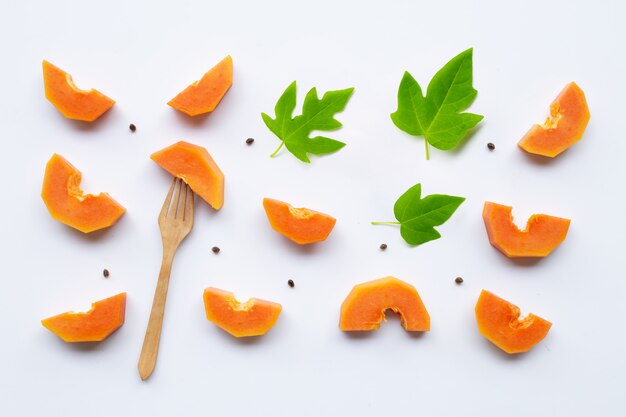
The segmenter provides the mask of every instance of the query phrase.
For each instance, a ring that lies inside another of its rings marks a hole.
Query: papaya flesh
[[[590,114],[584,92],[575,82],[568,83],[550,106],[550,115],[543,125],[534,125],[518,144],[524,150],[530,153],[550,157],[555,157],[581,139],[590,119]]]
[[[389,276],[380,279],[359,284],[354,287],[342,304],[339,327],[344,331],[369,331],[378,329],[385,318],[385,311],[389,309],[398,314],[403,327],[408,331],[430,331],[430,317],[417,291],[412,285],[393,277]]]
[[[211,287],[205,290],[203,295],[206,315],[207,319],[233,336],[238,337],[260,336],[268,332],[276,323],[282,309],[280,304],[255,298],[251,298],[246,302],[240,302],[236,300],[232,292],[222,290]]]
[[[294,208],[290,204],[277,200],[268,198],[264,198],[263,203],[264,209],[271,226],[273,229],[294,242],[300,244],[308,244],[323,241],[326,239],[334,227],[336,219],[329,215],[305,208]]]
[[[549,254],[565,240],[571,220],[543,214],[535,214],[530,217],[524,230],[520,230],[513,222],[512,207],[485,201],[483,212],[483,217],[490,243],[509,258],[533,258],[544,257]]]
[[[66,342],[93,342],[102,341],[116,330],[123,325],[125,318],[126,293],[121,293],[116,295],[96,302],[92,304],[92,308],[86,312],[67,312],[42,320],[42,325]]]
[[[205,148],[183,141],[177,143],[152,154],[151,157],[157,164],[176,177],[180,178],[189,185],[192,190],[216,210],[218,210],[223,206],[224,198],[224,175],[214,160]]]
[[[552,325],[550,322],[532,314],[520,319],[520,310],[517,306],[483,289],[475,307],[475,313],[479,331],[486,338],[507,353],[511,354],[524,352],[528,351],[538,343],[546,336]]]
[[[80,189],[81,173],[71,164],[61,156],[57,154],[53,154],[46,166],[41,196],[51,216],[57,220],[84,233],[88,233],[111,226],[124,214],[125,209],[105,192],[97,195],[86,194]]]
[[[194,116],[210,112],[214,110],[227,92],[232,84],[233,68],[232,58],[228,55],[221,61],[207,72],[204,75],[201,79],[194,82],[167,103],[172,107],[190,116]]]
[[[72,77],[64,71],[45,60],[43,62],[43,73],[45,93],[46,97],[66,118],[84,121],[91,122],[97,119],[114,105],[115,101],[105,95],[94,89],[88,90],[82,90],[76,87],[73,82]]]

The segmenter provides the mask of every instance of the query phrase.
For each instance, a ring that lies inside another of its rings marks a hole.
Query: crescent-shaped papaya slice
[[[385,310],[391,310],[400,316],[402,326],[408,331],[430,331],[430,317],[415,287],[394,277],[388,277],[359,284],[354,287],[342,304],[339,327],[344,331],[369,331],[378,329],[385,318]]]
[[[175,144],[156,152],[151,155],[151,159],[168,172],[176,177],[180,178],[191,187],[194,192],[203,199],[217,211],[223,206],[224,198],[224,175],[207,150],[203,147],[186,142],[181,141]]]
[[[295,208],[289,204],[278,200],[268,198],[264,198],[263,205],[270,224],[273,229],[294,242],[301,244],[308,244],[323,241],[327,238],[336,223],[336,219],[329,215],[305,208]]]
[[[522,149],[530,153],[550,157],[555,157],[581,139],[588,123],[590,118],[590,114],[584,92],[575,82],[568,83],[550,106],[550,115],[542,126],[535,124],[521,140],[518,144]]]
[[[190,116],[194,116],[210,112],[214,110],[227,92],[232,84],[233,68],[232,58],[228,55],[221,61],[208,71],[204,75],[201,79],[194,82],[167,103],[172,107]]]
[[[97,119],[114,105],[115,101],[105,95],[94,89],[88,90],[82,90],[76,87],[71,76],[64,71],[45,60],[43,62],[43,73],[45,93],[46,97],[66,118],[84,121],[91,122]]]
[[[533,258],[544,257],[549,254],[565,240],[571,220],[543,214],[535,214],[530,217],[524,230],[520,230],[513,222],[512,207],[485,201],[483,212],[483,217],[490,243],[509,258]]]
[[[507,353],[511,354],[525,352],[531,349],[546,336],[552,325],[550,322],[532,314],[520,319],[520,308],[486,290],[482,290],[475,308],[475,313],[479,331],[486,338]]]
[[[124,214],[125,209],[105,192],[97,195],[84,194],[80,187],[82,173],[60,155],[53,154],[46,166],[41,196],[51,216],[57,220],[84,233],[88,233],[111,226]]]
[[[125,318],[126,293],[121,293],[114,296],[92,303],[92,308],[86,312],[67,312],[42,320],[42,325],[66,342],[95,342],[103,340],[124,324]]]
[[[275,324],[283,307],[280,304],[255,298],[251,298],[246,302],[240,302],[235,299],[233,293],[215,288],[211,287],[205,290],[203,295],[206,315],[207,319],[225,331],[236,337],[258,336],[267,333]]]

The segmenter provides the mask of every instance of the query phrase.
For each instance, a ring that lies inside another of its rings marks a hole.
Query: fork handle
[[[161,332],[169,283],[172,264],[174,257],[175,249],[166,250],[164,247],[162,263],[156,288],[149,320],[138,364],[138,368],[141,379],[145,380],[150,377],[155,367],[157,358]]]

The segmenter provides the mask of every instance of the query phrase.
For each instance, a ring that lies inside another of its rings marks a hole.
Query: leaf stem
[[[372,220],[371,225],[398,225],[402,223],[395,221],[397,222],[381,222],[373,221]]]
[[[270,155],[271,158],[274,158],[282,148],[284,144],[284,140],[283,142],[282,140],[278,148],[271,154]]]
[[[425,138],[424,138],[426,154],[426,158],[427,160],[431,159],[429,157],[429,151],[428,140]]]

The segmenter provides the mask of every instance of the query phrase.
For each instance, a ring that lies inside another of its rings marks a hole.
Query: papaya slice
[[[582,137],[590,118],[590,114],[584,92],[575,82],[568,83],[550,106],[550,115],[542,126],[535,124],[521,140],[518,144],[522,149],[530,153],[550,157],[555,157],[580,140]]]
[[[159,165],[171,174],[181,179],[190,186],[192,190],[217,211],[223,206],[224,196],[224,175],[216,163],[206,149],[200,146],[182,141],[177,143],[152,154],[151,158]]]
[[[552,325],[550,322],[532,314],[520,319],[520,308],[486,290],[482,290],[475,308],[475,313],[479,331],[482,335],[505,352],[511,354],[524,352],[528,351],[538,343],[546,336]]]
[[[42,325],[66,342],[95,342],[103,340],[124,324],[125,318],[126,293],[121,293],[114,296],[92,303],[92,308],[86,312],[67,312],[42,320]]]
[[[389,309],[396,313],[400,316],[402,326],[408,331],[430,331],[430,317],[415,287],[392,276],[358,284],[354,287],[342,304],[339,327],[344,331],[369,331],[378,329],[385,318],[385,311]]]
[[[204,75],[201,79],[194,82],[167,103],[172,107],[190,116],[194,116],[210,112],[214,110],[227,92],[232,84],[233,70],[232,58],[228,55],[221,61],[207,72]]]
[[[300,244],[308,244],[323,241],[327,238],[336,223],[336,219],[329,215],[305,208],[294,208],[290,204],[277,200],[268,198],[264,198],[263,205],[270,224],[273,229],[294,242]]]
[[[60,155],[53,154],[46,166],[41,196],[51,216],[55,219],[84,233],[88,233],[111,226],[124,214],[125,209],[105,192],[97,195],[86,194],[80,189],[81,173],[76,168]]]
[[[530,217],[524,230],[520,230],[513,222],[512,207],[485,201],[483,212],[483,217],[490,243],[509,258],[535,258],[544,257],[549,254],[565,240],[571,220],[543,214],[535,214]]]
[[[240,302],[236,300],[232,292],[222,290],[211,287],[205,290],[203,295],[207,319],[225,331],[236,337],[245,337],[262,335],[268,332],[275,324],[281,312],[282,308],[280,304],[255,298],[251,298],[246,302]]]
[[[46,97],[66,118],[84,121],[91,122],[97,119],[114,105],[115,101],[105,95],[94,89],[86,90],[82,90],[76,87],[71,76],[64,71],[45,60],[43,62],[43,73],[45,93]]]

